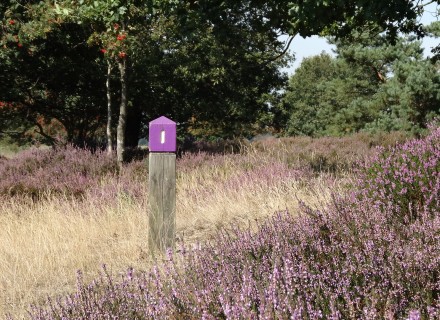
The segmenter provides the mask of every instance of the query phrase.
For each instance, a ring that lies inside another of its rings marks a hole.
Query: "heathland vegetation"
[[[1,186],[0,281],[2,285],[1,310],[19,317],[24,314],[34,319],[103,319],[108,317],[141,319],[298,318],[390,318],[433,319],[439,316],[440,216],[440,128],[433,127],[425,137],[407,140],[403,134],[373,135],[361,134],[339,138],[291,138],[267,140],[248,145],[221,147],[236,153],[211,154],[202,152],[183,154],[177,164],[177,251],[159,260],[152,261],[147,249],[148,227],[147,184],[148,168],[145,161],[138,160],[121,167],[108,154],[67,147],[50,150],[26,151],[11,159],[0,160]]]

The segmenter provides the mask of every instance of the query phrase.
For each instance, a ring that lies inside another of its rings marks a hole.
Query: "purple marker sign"
[[[149,123],[149,148],[150,152],[176,152],[176,123],[169,119],[163,116],[162,116],[154,120]]]

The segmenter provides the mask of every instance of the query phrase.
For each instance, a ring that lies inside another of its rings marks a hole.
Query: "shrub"
[[[187,252],[182,252],[178,262],[171,261],[161,270],[156,268],[149,273],[134,275],[131,269],[122,278],[116,279],[105,273],[89,286],[80,281],[76,293],[45,308],[35,308],[31,313],[31,319],[104,319],[108,318],[159,319],[313,319],[323,318],[344,319],[404,318],[417,311],[424,319],[433,319],[440,316],[438,266],[439,262],[439,240],[432,240],[440,225],[439,219],[427,225],[420,224],[404,234],[396,233],[392,230],[361,230],[359,234],[367,237],[354,239],[340,227],[341,219],[333,219],[310,212],[298,219],[283,214],[276,217],[256,234],[238,230],[229,234],[224,234],[210,246]],[[417,230],[420,235],[411,241],[405,237]],[[357,221],[358,227],[366,221]],[[427,244],[422,243],[431,238]]]
[[[69,197],[80,197],[84,195],[85,191],[93,186],[98,185],[101,178],[107,175],[113,175],[118,173],[118,166],[115,160],[101,152],[92,153],[88,150],[75,148],[70,146],[60,148],[43,150],[31,149],[20,153],[14,158],[0,162],[0,175],[2,178],[0,182],[0,196],[29,196],[35,199],[50,195],[59,194]]]
[[[371,135],[372,134],[359,133],[338,138],[336,137],[328,137],[314,138],[303,136],[288,138],[283,138],[276,140],[265,140],[256,142],[245,149],[251,151],[254,149],[260,152],[270,153],[272,157],[277,158],[281,157],[290,164],[297,168],[311,169],[314,172],[318,173],[325,172],[338,173],[350,171],[358,167],[358,163],[368,157],[376,146],[382,146],[386,147],[395,145],[406,140],[409,137],[403,133],[397,132],[392,133]]]
[[[182,247],[177,255],[168,255],[168,261],[148,273],[136,274],[131,269],[118,281],[105,271],[93,284],[86,285],[79,279],[77,292],[62,300],[51,302],[45,307],[36,307],[29,312],[32,319],[100,319],[111,318],[164,319],[374,319],[382,318],[433,319],[440,318],[440,217],[438,208],[439,163],[438,142],[439,129],[434,129],[426,139],[414,140],[380,155],[365,170],[365,175],[358,185],[366,190],[355,190],[348,197],[338,196],[329,208],[319,211],[304,207],[298,217],[282,212],[261,226],[257,233],[234,228],[222,231],[212,243],[189,250]],[[391,182],[410,188],[409,177],[414,177],[414,190],[402,194],[402,189],[389,188]],[[402,165],[410,163],[408,174],[399,174],[398,168],[389,161],[390,157]],[[411,213],[411,219],[388,219],[399,213]],[[381,165],[387,165],[390,173],[384,174]],[[412,210],[405,211],[407,204]],[[422,194],[417,192],[424,187]]]
[[[373,158],[367,168],[360,173],[357,196],[381,210],[387,209],[387,211],[392,213],[393,218],[398,218],[405,222],[416,219],[419,212],[427,212],[437,215],[440,210],[440,136],[440,128],[432,128],[431,132],[424,139],[413,139],[397,147],[384,149]]]

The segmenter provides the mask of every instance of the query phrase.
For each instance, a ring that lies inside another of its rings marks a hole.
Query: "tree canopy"
[[[410,59],[419,59],[409,53],[407,64],[394,63],[390,70],[384,60],[397,61],[382,53],[375,53],[375,41],[400,46],[399,33],[412,33],[418,37],[437,32],[435,27],[426,28],[417,21],[428,1],[393,0],[384,2],[361,0],[266,0],[190,0],[186,1],[166,0],[5,0],[0,5],[1,34],[0,41],[0,116],[1,134],[9,133],[21,138],[43,137],[45,142],[53,143],[58,139],[78,144],[91,143],[112,145],[115,137],[122,162],[125,145],[135,145],[151,119],[161,115],[169,116],[178,122],[181,133],[207,137],[230,137],[251,135],[274,125],[273,120],[280,111],[275,106],[273,94],[283,88],[286,78],[280,70],[291,59],[285,52],[292,36],[331,36],[339,42],[341,60],[321,67],[327,71],[314,75],[302,74],[316,91],[328,96],[326,108],[313,111],[305,101],[318,97],[302,92],[304,108],[299,113],[312,119],[307,128],[299,128],[291,116],[289,132],[307,134],[318,131],[327,132],[340,131],[323,125],[320,117],[345,123],[347,131],[362,129],[366,123],[380,123],[389,128],[402,126],[384,115],[391,110],[399,119],[392,96],[392,82],[402,86],[403,78],[407,79],[405,92],[408,121],[420,121],[434,110],[436,85],[428,86],[423,77],[433,78],[436,73],[429,64],[411,64]],[[388,99],[387,107],[370,106],[367,113],[360,102],[372,94]],[[378,90],[381,81],[376,76],[387,76],[390,71],[397,75]],[[382,35],[367,44],[361,37],[367,32]],[[321,57],[303,68],[318,70],[312,64],[325,64],[328,57]],[[343,42],[360,44],[365,49],[344,47]],[[355,104],[349,92],[362,93]],[[334,77],[325,84],[326,88],[317,87],[326,77]],[[423,105],[414,109],[415,100],[423,97]],[[297,112],[288,107],[285,98],[283,112]],[[302,80],[291,79],[289,90],[293,87]],[[287,42],[280,41],[280,35],[290,35]],[[343,80],[344,76],[352,79],[351,84]],[[337,93],[338,101],[331,101]],[[432,98],[426,98],[429,90]],[[357,53],[351,56],[350,50]]]
[[[342,40],[336,41],[336,58],[325,54],[307,59],[291,77],[280,107],[286,115],[285,129],[287,134],[320,136],[325,135],[339,135],[361,131],[385,131],[400,130],[416,132],[426,127],[427,123],[435,117],[440,115],[440,76],[438,72],[439,65],[431,60],[423,57],[421,43],[415,36],[400,37],[395,40],[395,44],[391,45],[383,34],[374,34],[370,32],[356,35],[358,42]]]
[[[183,129],[191,127],[195,133],[202,128],[202,134],[230,136],[245,134],[253,129],[253,125],[267,108],[265,95],[281,87],[286,77],[278,69],[286,63],[286,56],[281,55],[284,44],[278,39],[279,31],[264,17],[272,14],[272,9],[261,3],[256,6],[250,1],[212,4],[212,2],[140,1],[48,1],[32,2],[20,0],[12,0],[2,6],[2,54],[6,59],[2,61],[2,67],[8,71],[0,84],[3,88],[0,100],[20,107],[21,113],[16,113],[18,125],[24,128],[36,125],[38,117],[49,123],[54,119],[65,128],[67,140],[81,142],[95,138],[102,133],[109,97],[120,107],[111,106],[112,111],[119,113],[119,124],[126,122],[122,130],[130,139],[127,144],[135,144],[142,130],[151,119],[162,114],[169,116],[181,123]],[[118,66],[119,73],[107,73],[107,67]],[[106,95],[106,79],[113,89]],[[11,88],[9,78],[14,78],[16,84]],[[78,126],[84,122],[82,131]],[[53,106],[59,100],[60,105]]]

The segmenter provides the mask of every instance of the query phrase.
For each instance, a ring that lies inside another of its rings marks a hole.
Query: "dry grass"
[[[11,158],[18,152],[14,150],[0,145],[0,157]]]
[[[86,281],[95,277],[104,263],[114,274],[131,266],[138,270],[147,269],[151,264],[147,246],[148,215],[146,205],[127,199],[120,199],[116,205],[101,203],[95,199],[86,199],[81,202],[56,198],[35,203],[23,200],[10,200],[0,204],[0,310],[0,314],[10,313],[16,316],[23,317],[29,304],[43,301],[48,296],[54,296],[71,292],[75,285],[77,270],[81,270]],[[235,166],[233,160],[227,160],[219,166],[202,166],[179,173],[177,185],[177,239],[188,244],[203,241],[214,235],[218,229],[231,224],[254,227],[258,222],[278,211],[287,209],[295,213],[299,199],[311,205],[319,205],[327,201],[330,191],[334,191],[343,184],[344,179],[335,180],[331,185],[323,174],[306,182],[292,179],[282,179],[278,182],[269,186],[263,181],[243,182],[239,188],[228,188],[223,182],[246,169]]]
[[[258,183],[252,184],[245,184],[238,190],[219,187],[219,179],[205,177],[203,185],[203,191],[197,192],[202,186],[194,180],[194,176],[189,176],[181,179],[181,184],[178,189],[177,204],[177,234],[179,238],[184,240],[187,244],[205,240],[216,233],[218,229],[232,225],[230,224],[253,228],[276,212],[287,210],[292,213],[296,213],[300,200],[314,207],[323,205],[329,200],[332,187],[341,189],[344,181],[340,180],[331,187],[324,178],[319,177],[305,184],[301,181],[281,181],[277,184],[268,188]]]
[[[0,302],[0,313],[10,312],[19,315],[30,303],[43,300],[49,295],[66,293],[72,289],[76,280],[76,271],[81,269],[87,279],[94,278],[102,263],[107,263],[112,270],[122,270],[129,266],[141,268],[146,257],[145,251],[146,211],[133,204],[125,203],[118,208],[97,208],[88,203],[78,203],[53,199],[36,205],[20,202],[2,204],[1,208],[0,223],[2,227],[0,231],[0,283],[1,287]]]

